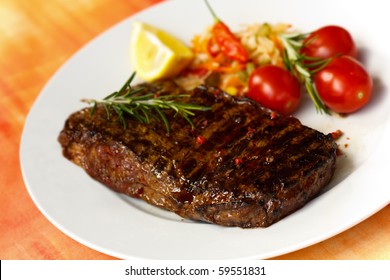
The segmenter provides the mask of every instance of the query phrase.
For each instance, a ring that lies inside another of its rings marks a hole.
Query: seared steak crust
[[[302,125],[296,118],[277,116],[248,99],[236,99],[215,88],[202,86],[192,91],[191,96],[182,100],[213,107],[210,111],[197,112],[193,120],[196,129],[191,128],[185,121],[168,114],[172,133],[167,133],[164,124],[154,121],[149,124],[142,124],[131,118],[127,119],[127,130],[114,114],[109,121],[104,108],[99,107],[91,117],[89,107],[70,115],[59,137],[65,157],[82,167],[90,176],[116,191],[136,198],[140,198],[152,204],[174,212],[182,217],[227,226],[236,226],[245,228],[258,227],[267,227],[303,206],[317,194],[330,180],[334,172],[337,147],[332,137]],[[144,85],[150,90],[160,94],[173,94],[181,90],[168,82]],[[204,137],[201,142],[198,136]]]

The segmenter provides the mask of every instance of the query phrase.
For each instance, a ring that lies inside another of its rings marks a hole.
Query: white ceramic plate
[[[115,193],[93,180],[80,168],[68,161],[62,156],[57,137],[70,113],[84,107],[79,101],[82,97],[102,97],[121,86],[132,71],[129,64],[128,51],[131,24],[135,20],[141,20],[167,30],[187,42],[196,34],[201,33],[213,21],[203,1],[181,1],[164,2],[131,17],[102,34],[75,54],[52,78],[38,97],[26,121],[21,143],[20,156],[23,174],[27,188],[37,206],[52,223],[72,238],[92,248],[119,258],[166,259],[231,259],[268,258],[299,249],[323,240],[343,231],[365,219],[388,204],[390,197],[386,163],[390,156],[389,88],[390,66],[389,38],[386,34],[389,20],[383,1],[370,1],[370,6],[366,5],[367,1],[307,1],[209,0],[217,13],[234,31],[242,24],[261,22],[288,22],[303,31],[310,31],[327,24],[339,24],[350,30],[354,35],[365,65],[374,77],[375,90],[372,102],[360,112],[344,118],[317,114],[309,101],[296,113],[303,123],[326,133],[341,129],[346,134],[338,141],[344,154],[339,158],[334,179],[325,192],[302,209],[268,228],[251,229],[229,228],[183,220],[174,214],[165,212],[147,204]],[[375,13],[369,13],[375,7]]]

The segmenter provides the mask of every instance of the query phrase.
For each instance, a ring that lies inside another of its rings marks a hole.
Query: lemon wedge
[[[132,28],[130,47],[130,61],[135,71],[139,77],[146,81],[153,81],[155,80],[174,77],[188,65],[193,58],[193,52],[183,43],[172,35],[162,30],[150,25],[140,22],[134,22]]]

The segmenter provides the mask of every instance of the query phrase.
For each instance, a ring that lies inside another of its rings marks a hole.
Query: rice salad
[[[228,58],[220,51],[218,46],[213,39],[211,32],[211,27],[207,28],[204,33],[194,36],[191,42],[191,48],[194,53],[194,58],[192,62],[179,76],[174,79],[176,83],[187,90],[190,90],[201,84],[208,84],[213,86],[217,86],[228,93],[235,96],[243,96],[247,90],[247,84],[250,73],[256,68],[263,65],[271,64],[284,67],[283,60],[283,48],[278,38],[282,34],[289,32],[291,25],[283,23],[272,25],[268,23],[244,25],[242,29],[234,33],[248,52],[249,59],[245,64]]]

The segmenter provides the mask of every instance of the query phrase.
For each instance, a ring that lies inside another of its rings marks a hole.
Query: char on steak
[[[126,118],[127,128],[113,114],[109,121],[104,108],[98,106],[92,117],[89,108],[73,113],[66,121],[65,125],[59,136],[59,141],[62,146],[64,156],[81,167],[93,178],[117,192],[142,199],[153,205],[172,211],[185,218],[228,226],[236,226],[244,228],[267,227],[300,208],[319,193],[322,188],[327,185],[334,173],[337,147],[332,137],[303,125],[294,117],[278,116],[250,100],[235,98],[213,87],[200,86],[189,93],[190,97],[183,97],[183,102],[190,102],[212,107],[210,111],[198,111],[193,118],[194,130],[186,121],[166,112],[172,131],[168,134],[163,122],[153,121],[149,124],[143,124],[130,117]],[[171,82],[166,81],[161,83],[143,84],[147,89],[158,94],[176,94],[182,91]]]

